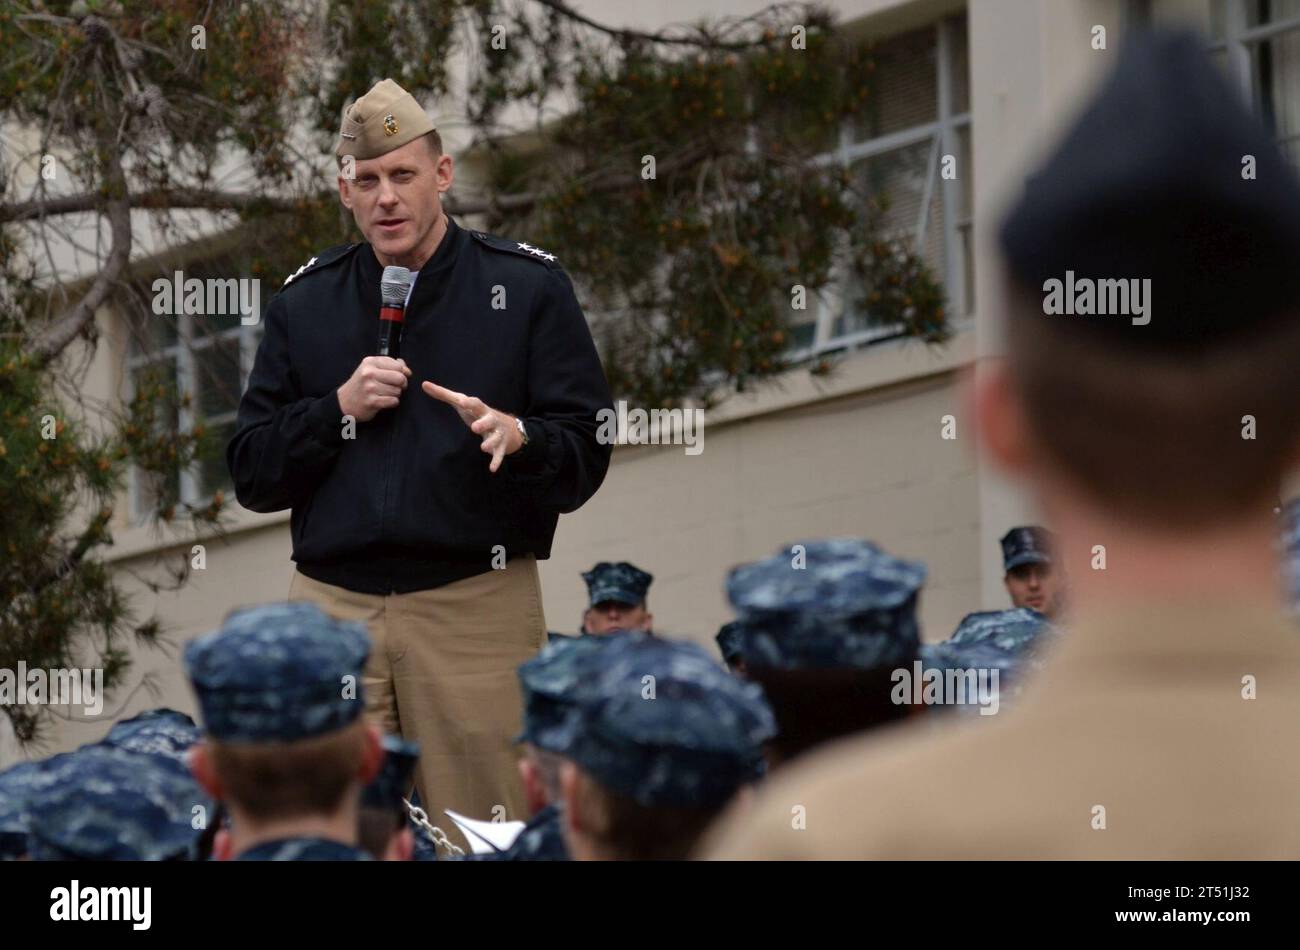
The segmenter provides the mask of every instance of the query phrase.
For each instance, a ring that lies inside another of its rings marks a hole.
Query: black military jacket
[[[550,254],[523,243],[460,228],[448,214],[448,233],[418,274],[407,309],[401,354],[414,373],[399,405],[355,426],[348,439],[336,391],[376,348],[382,267],[367,243],[328,249],[307,263],[267,305],[264,333],[226,455],[240,504],[265,513],[290,508],[293,558],[307,576],[353,590],[383,594],[426,589],[488,570],[497,554],[548,557],[559,514],[576,510],[596,492],[607,470],[612,446],[597,441],[598,411],[612,407],[607,382],[571,281]],[[451,406],[433,399],[419,389],[426,379],[523,418],[530,443],[490,473],[490,457]]]

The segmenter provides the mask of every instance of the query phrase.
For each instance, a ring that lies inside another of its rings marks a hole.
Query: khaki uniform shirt
[[[734,808],[707,836],[700,854],[717,859],[1187,859],[1300,858],[1300,626],[1276,609],[1221,602],[1114,609],[1067,631],[1055,656],[1015,702],[1004,702],[998,714],[920,719],[841,741],[776,774],[749,809]]]

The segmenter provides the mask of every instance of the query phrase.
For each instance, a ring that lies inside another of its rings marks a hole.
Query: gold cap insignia
[[[335,152],[337,156],[352,155],[358,160],[372,159],[402,147],[422,135],[434,130],[433,124],[416,100],[391,79],[383,79],[346,109],[341,121],[340,136]]]

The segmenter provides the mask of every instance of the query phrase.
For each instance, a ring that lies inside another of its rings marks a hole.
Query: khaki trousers
[[[528,814],[517,766],[518,752],[511,740],[522,728],[522,700],[515,669],[545,645],[546,631],[536,559],[530,555],[511,559],[504,570],[494,570],[431,590],[389,595],[359,593],[313,580],[295,570],[288,599],[313,601],[334,617],[365,622],[372,638],[372,650],[363,680],[368,718],[387,733],[398,734],[421,747],[415,783],[430,820],[459,842],[460,835],[442,810],[448,808],[478,819],[528,820]]]

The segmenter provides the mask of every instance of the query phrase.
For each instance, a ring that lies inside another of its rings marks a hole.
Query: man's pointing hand
[[[426,380],[422,384],[422,389],[427,395],[454,407],[462,420],[475,433],[482,437],[481,450],[491,455],[490,471],[494,473],[498,470],[504,457],[518,451],[523,441],[516,423],[516,417],[489,407],[478,398],[453,391]]]

